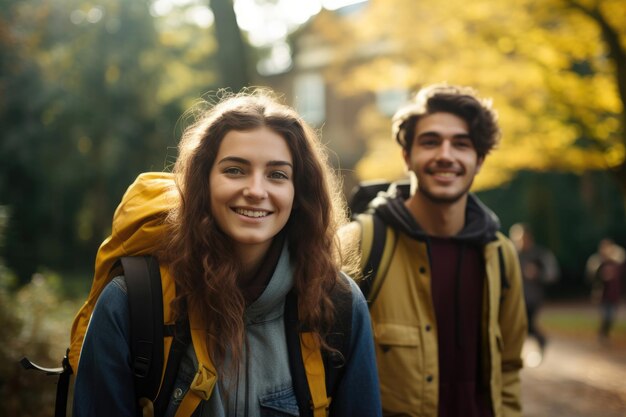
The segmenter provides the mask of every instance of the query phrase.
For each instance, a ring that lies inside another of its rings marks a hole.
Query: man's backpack
[[[351,215],[353,219],[360,213],[370,213],[380,200],[385,197],[399,195],[408,198],[410,194],[410,181],[406,179],[391,182],[384,180],[378,180],[362,181],[353,188],[348,199],[348,204]]]
[[[358,283],[369,305],[374,301],[387,273],[397,241],[397,232],[392,228],[387,226],[381,218],[375,214],[375,207],[386,198],[398,195],[408,198],[410,191],[410,180],[400,180],[392,182],[382,180],[362,181],[353,188],[348,199],[348,204],[352,220],[358,222],[361,227],[361,236],[360,241],[361,259],[360,268],[362,276]]]
[[[177,196],[172,175],[164,173],[144,173],[128,189],[114,215],[111,236],[104,241],[97,253],[94,278],[89,296],[74,320],[71,332],[71,342],[60,368],[43,368],[24,358],[21,362],[26,369],[37,369],[51,375],[59,375],[55,413],[55,417],[65,417],[70,376],[77,369],[80,352],[89,321],[97,300],[106,285],[117,275],[125,275],[127,285],[131,328],[131,345],[137,397],[149,399],[154,407],[155,415],[162,415],[167,404],[180,359],[189,342],[193,344],[199,362],[198,372],[189,391],[180,404],[177,416],[191,415],[201,400],[207,400],[211,394],[217,378],[217,373],[209,357],[201,318],[189,310],[188,320],[174,321],[169,301],[174,300],[176,288],[166,265],[160,265],[150,254],[156,252],[159,238],[164,232],[164,220],[170,207],[176,203]],[[285,321],[290,367],[301,415],[322,416],[326,414],[330,397],[343,370],[335,355],[322,352],[318,342],[309,332],[304,332],[299,326],[296,295],[293,290],[287,297],[285,308]],[[336,306],[338,319],[331,333],[334,339],[328,342],[347,359],[350,340],[352,313],[350,293],[338,292],[331,295]]]
[[[374,302],[386,277],[398,240],[398,233],[394,228],[387,225],[375,211],[375,207],[383,202],[385,198],[399,195],[406,199],[410,194],[410,184],[408,180],[403,180],[392,182],[378,180],[361,182],[354,188],[348,202],[351,213],[352,219],[360,224],[361,232],[360,244],[361,256],[360,268],[362,272],[362,277],[358,283],[370,307]],[[505,272],[505,262],[503,250],[499,246],[498,251],[501,282],[501,287],[504,291],[510,287]]]

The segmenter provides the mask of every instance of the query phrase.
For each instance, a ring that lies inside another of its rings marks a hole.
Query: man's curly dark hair
[[[434,84],[421,89],[409,103],[400,108],[392,118],[392,135],[405,151],[409,152],[415,135],[415,130],[418,120],[424,116],[439,112],[451,113],[465,120],[469,129],[469,134],[479,157],[485,157],[497,144],[501,135],[497,120],[497,114],[492,108],[490,99],[479,99],[475,90],[469,87],[440,84]]]

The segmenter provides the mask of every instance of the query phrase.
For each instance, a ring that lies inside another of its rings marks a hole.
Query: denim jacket
[[[193,416],[298,416],[299,413],[288,363],[283,318],[285,297],[293,282],[288,254],[285,249],[268,286],[262,295],[246,309],[246,341],[241,362],[235,367],[236,371],[232,376],[221,375],[212,396],[198,407]],[[75,417],[88,416],[136,416],[138,407],[135,399],[129,342],[129,316],[125,282],[121,276],[108,284],[98,301],[89,325],[81,353],[75,385],[73,413]],[[381,408],[370,321],[366,303],[356,284],[350,280],[353,304],[350,358],[329,409],[329,416],[381,416]],[[191,344],[181,361],[166,414],[168,417],[174,415],[196,372],[197,360]]]

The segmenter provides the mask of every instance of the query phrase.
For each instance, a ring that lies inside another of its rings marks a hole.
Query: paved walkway
[[[626,349],[623,344],[602,345],[595,340],[580,340],[573,336],[559,337],[552,335],[541,364],[534,368],[526,368],[521,372],[522,384],[522,398],[525,417],[626,417]],[[532,355],[535,346],[532,342],[527,342],[524,350]]]

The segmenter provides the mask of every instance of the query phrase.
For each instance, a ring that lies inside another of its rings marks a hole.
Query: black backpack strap
[[[173,336],[172,344],[170,349],[166,366],[164,373],[162,386],[159,391],[159,394],[154,402],[154,416],[164,416],[170,401],[170,396],[173,390],[177,374],[181,360],[184,355],[187,348],[191,342],[191,335],[189,326],[189,322],[186,318],[188,315],[184,314],[185,319],[178,320],[174,325],[164,325],[164,337]]]
[[[331,329],[327,337],[327,342],[331,348],[337,349],[337,352],[324,351],[323,356],[326,380],[327,396],[331,398],[335,397],[335,391],[338,383],[345,371],[345,364],[350,360],[350,350],[352,327],[352,294],[349,288],[348,277],[341,273],[340,278],[345,285],[336,285],[334,289],[331,293],[331,297],[335,310],[335,320]]]
[[[363,277],[357,282],[367,301],[369,306],[374,302],[385,279],[393,257],[398,240],[399,234],[393,227],[387,225],[381,217],[375,213],[368,215],[361,215],[357,219],[361,225],[361,247],[362,255],[366,261],[362,262],[363,268]]]
[[[62,366],[58,368],[48,368],[42,367],[30,361],[28,358],[24,357],[20,360],[20,363],[25,370],[34,370],[45,373],[47,375],[58,375],[54,417],[66,417],[67,413],[67,403],[70,377],[73,372],[68,358],[69,352],[68,348],[62,362]]]
[[[330,330],[326,340],[330,347],[337,350],[336,352],[322,351],[322,357],[324,364],[325,380],[327,397],[332,399],[338,382],[345,371],[345,364],[349,359],[352,324],[352,295],[345,275],[341,274],[341,279],[345,285],[337,285],[331,293],[331,297],[335,310],[335,320]],[[290,369],[296,397],[301,417],[312,416],[311,403],[311,396],[305,368],[302,359],[302,350],[300,342],[300,332],[304,330],[300,326],[298,316],[298,305],[297,296],[293,288],[286,297],[284,318]]]
[[[379,268],[386,242],[386,225],[378,215],[374,214],[371,215],[373,228],[372,227],[371,248],[363,270],[363,279],[358,283],[366,299],[369,299],[369,295],[371,291],[373,283],[376,277]]]
[[[289,363],[294,388],[300,416],[305,417],[313,416],[310,405],[312,400],[308,385],[305,368],[302,359],[302,352],[300,342],[300,333],[301,329],[299,324],[297,303],[297,296],[294,288],[288,294],[285,301],[284,320]]]
[[[68,356],[69,354],[69,347],[62,361],[62,367],[63,371],[59,375],[56,395],[55,406],[55,417],[65,417],[66,415],[67,402],[70,379],[72,373],[72,369],[70,365]]]
[[[139,399],[143,397],[153,400],[158,393],[162,375],[164,354],[163,339],[163,301],[160,272],[158,263],[153,256],[137,256],[135,257],[124,257],[120,259],[126,280],[129,304],[132,365],[134,373],[136,394]]]

